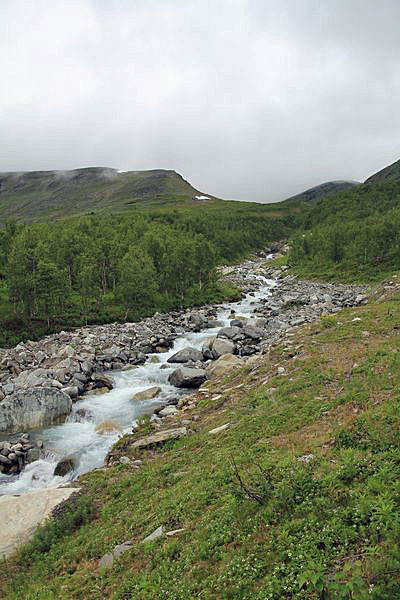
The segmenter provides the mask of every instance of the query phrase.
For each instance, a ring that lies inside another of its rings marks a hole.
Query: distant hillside
[[[373,183],[377,183],[381,182],[384,183],[388,181],[395,181],[400,182],[400,160],[399,160],[379,171],[368,178],[365,182],[367,184]]]
[[[122,172],[111,168],[91,167],[66,171],[41,171],[0,173],[0,219],[9,218],[25,221],[38,221],[56,219],[72,215],[91,213],[123,212],[137,208],[157,207],[170,203],[188,203],[208,202],[215,199],[208,196],[204,196],[173,170],[126,171]]]
[[[361,182],[341,180],[336,181],[331,181],[312,187],[301,193],[291,197],[284,201],[290,203],[302,202],[311,203],[315,203],[325,196],[334,194],[354,186],[360,185]]]

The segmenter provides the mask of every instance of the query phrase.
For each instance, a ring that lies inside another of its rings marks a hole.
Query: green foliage
[[[351,281],[370,281],[382,279],[384,275],[400,268],[400,182],[394,182],[370,184],[358,186],[319,202],[314,206],[304,211],[299,217],[300,230],[293,238],[289,261],[299,275],[322,277],[326,279],[337,279]]]
[[[215,598],[253,600],[367,600],[392,600],[400,597],[400,438],[399,431],[400,341],[397,328],[399,312],[398,300],[343,310],[326,329],[310,327],[297,331],[295,342],[304,345],[304,355],[287,362],[287,376],[273,376],[282,360],[282,348],[274,348],[256,368],[235,373],[226,384],[221,380],[195,408],[198,420],[192,422],[193,434],[159,449],[141,453],[130,445],[136,434],[121,438],[113,449],[120,454],[144,459],[140,470],[121,465],[87,474],[82,479],[84,498],[96,506],[96,517],[42,540],[34,550],[29,546],[17,557],[8,561],[0,573],[0,595],[7,600],[51,600],[158,599]],[[115,561],[111,569],[98,569],[98,559],[129,538],[133,547]],[[140,542],[160,524],[168,531],[183,528],[181,534],[144,545]],[[209,435],[209,430],[228,421],[233,426],[217,435]],[[359,346],[359,328],[367,328],[372,334]],[[241,487],[235,474],[233,459],[245,487]],[[141,424],[144,432],[151,424],[146,417]],[[306,463],[298,459],[311,454],[315,457]],[[361,323],[353,321],[355,313],[363,319]],[[272,397],[266,390],[271,387],[276,388]]]
[[[0,347],[10,345],[28,337],[33,339],[50,331],[86,324],[139,318],[152,314],[158,310],[167,311],[178,307],[220,301],[234,296],[236,292],[218,282],[215,268],[218,264],[235,261],[288,232],[293,225],[291,219],[283,214],[271,218],[269,210],[251,205],[244,207],[238,202],[208,207],[151,211],[105,217],[89,216],[50,224],[22,225],[8,222],[0,232],[0,284],[2,275],[6,278],[0,294]]]

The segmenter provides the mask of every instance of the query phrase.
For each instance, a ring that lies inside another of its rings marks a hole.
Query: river
[[[168,375],[180,365],[167,363],[168,358],[178,351],[188,346],[200,349],[207,338],[218,333],[219,328],[204,330],[198,333],[188,332],[177,338],[169,352],[150,355],[145,364],[131,370],[107,372],[114,382],[114,389],[103,395],[90,394],[74,404],[72,413],[63,424],[53,426],[32,432],[33,439],[43,439],[45,451],[44,458],[31,463],[18,475],[0,475],[0,495],[21,493],[37,489],[57,486],[101,466],[110,447],[117,441],[121,434],[115,432],[104,434],[96,433],[96,426],[105,421],[111,421],[117,424],[123,433],[131,432],[133,424],[142,414],[152,414],[152,407],[158,406],[163,399],[187,392],[179,390],[168,383]],[[248,318],[254,317],[254,310],[261,299],[269,295],[272,288],[276,285],[276,281],[257,276],[261,284],[257,292],[247,295],[239,302],[222,305],[216,318],[226,327],[232,318],[231,311]],[[77,463],[76,469],[64,477],[54,476],[54,470],[58,461],[64,456],[73,456]],[[162,391],[154,400],[138,402],[131,399],[134,394],[153,386],[160,386]],[[83,418],[76,412],[85,409],[88,418]]]

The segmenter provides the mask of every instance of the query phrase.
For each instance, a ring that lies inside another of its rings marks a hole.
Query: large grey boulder
[[[221,338],[209,337],[204,343],[202,348],[202,352],[205,359],[210,359],[214,360],[225,354],[233,354],[235,351],[235,345],[232,341],[225,338]]]
[[[179,351],[170,357],[167,361],[169,363],[186,363],[190,361],[196,362],[204,360],[202,352],[199,350],[191,347],[187,347]]]
[[[238,339],[242,336],[242,332],[241,328],[234,326],[231,327],[227,327],[223,328],[218,332],[217,337],[222,338],[234,339]]]
[[[233,354],[235,351],[235,344],[231,341],[226,339],[216,338],[212,343],[211,349],[212,353],[214,359],[217,359],[221,356],[227,354]]]
[[[72,404],[71,398],[66,394],[57,388],[43,387],[29,390],[18,391],[1,402],[0,409],[0,432],[12,432],[46,426],[56,423],[71,412]]]
[[[168,379],[169,383],[179,388],[195,388],[200,386],[207,378],[207,372],[203,369],[196,369],[184,367],[180,367],[171,374]]]
[[[249,325],[245,325],[242,330],[244,335],[248,338],[255,340],[258,340],[263,337],[264,333],[262,329],[254,326]]]

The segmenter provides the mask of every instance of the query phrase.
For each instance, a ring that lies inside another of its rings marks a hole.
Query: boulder
[[[255,340],[258,340],[262,338],[264,334],[263,330],[257,327],[256,327],[249,325],[245,325],[242,330],[244,335],[248,338]]]
[[[108,377],[102,373],[93,373],[91,377],[92,380],[96,383],[96,387],[106,387],[110,390],[113,389],[113,381]]]
[[[52,512],[57,505],[64,501],[80,489],[70,488],[48,488],[25,493],[20,496],[6,495],[0,497],[0,521],[2,524],[2,530],[0,538],[0,558],[5,558],[11,555],[17,547],[29,540],[38,526],[42,524],[45,520]]]
[[[212,342],[211,349],[213,359],[217,359],[225,354],[233,354],[235,350],[235,345],[231,340],[217,338]]]
[[[158,396],[161,392],[161,387],[157,386],[153,386],[145,390],[138,392],[133,395],[132,399],[136,401],[147,401],[152,399]]]
[[[190,361],[196,362],[204,360],[203,355],[201,351],[191,347],[187,347],[179,351],[170,357],[167,361],[169,363],[186,363]]]
[[[203,369],[197,369],[182,367],[177,369],[169,376],[168,381],[176,387],[181,388],[195,388],[200,386],[207,378],[207,372]]]
[[[72,404],[71,398],[62,391],[56,388],[48,387],[36,388],[16,392],[9,397],[2,401],[0,416],[0,432],[13,432],[27,429],[31,429],[54,424],[60,421],[71,412]]]
[[[122,430],[119,424],[111,420],[107,420],[97,425],[95,430],[98,434],[102,435],[113,434],[122,433]]]
[[[53,475],[55,476],[59,476],[63,477],[76,468],[76,462],[74,458],[72,457],[65,457],[59,461],[55,467]]]
[[[220,330],[217,335],[217,337],[222,338],[220,337],[231,339],[235,339],[239,336],[241,336],[242,330],[240,327],[232,326],[234,327],[225,327]]]
[[[186,427],[177,428],[168,430],[160,431],[156,433],[148,435],[134,442],[131,446],[138,448],[147,448],[156,445],[162,444],[169,440],[173,439],[177,439],[183,437],[187,435],[188,431]]]
[[[240,368],[245,364],[243,360],[237,356],[230,354],[225,354],[220,357],[213,363],[209,365],[206,369],[207,373],[211,378],[221,377],[225,375],[235,368]]]

